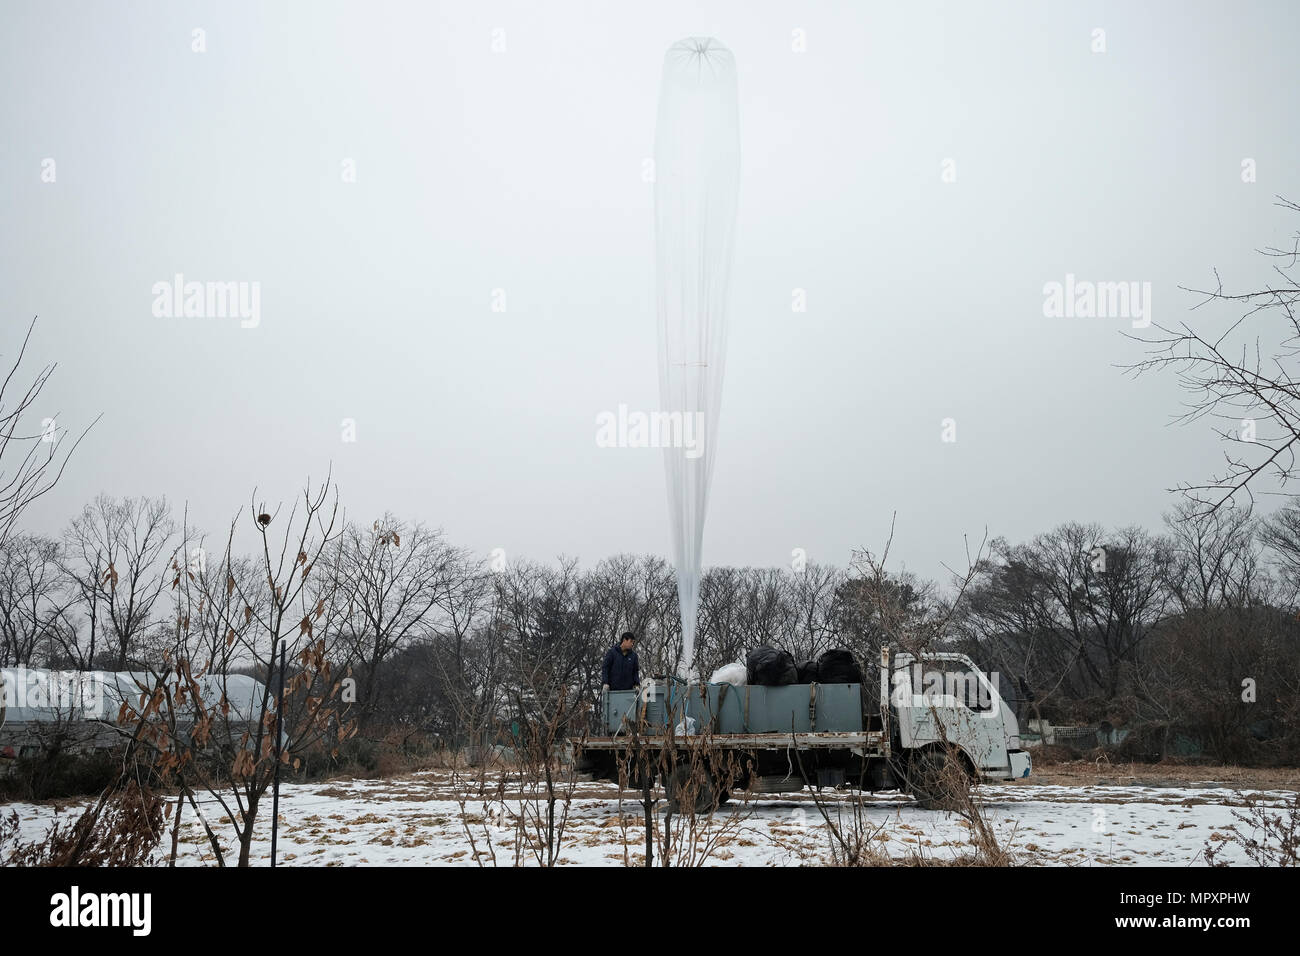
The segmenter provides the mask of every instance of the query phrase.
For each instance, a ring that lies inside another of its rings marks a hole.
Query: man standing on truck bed
[[[612,647],[606,653],[602,667],[602,692],[634,689],[639,683],[639,662],[634,648],[637,640],[636,635],[630,631],[622,634],[619,644]]]

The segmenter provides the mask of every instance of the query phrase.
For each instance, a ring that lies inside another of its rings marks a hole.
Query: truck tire
[[[946,752],[940,749],[930,749],[912,757],[907,767],[907,788],[922,810],[955,810],[959,803],[951,791],[951,759]],[[964,775],[964,768],[960,768]]]
[[[690,764],[679,764],[667,778],[666,785],[669,813],[679,813],[706,814],[711,813],[730,796],[727,792],[719,793],[712,774],[705,768],[693,779],[692,770]],[[693,806],[683,808],[681,798],[690,789],[694,790]]]

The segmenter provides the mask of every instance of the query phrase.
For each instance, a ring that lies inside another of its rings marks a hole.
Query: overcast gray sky
[[[1300,199],[1300,7],[1293,3],[228,3],[0,3],[0,349],[10,356],[28,320],[40,314],[32,362],[58,361],[41,410],[74,430],[103,412],[58,489],[29,512],[28,528],[54,532],[95,493],[166,495],[210,529],[221,529],[256,487],[276,501],[332,467],[350,516],[368,522],[385,509],[442,526],[458,544],[543,559],[563,553],[591,562],[616,552],[669,552],[661,451],[596,447],[596,415],[620,405],[650,410],[658,399],[650,158],[663,51],[681,36],[713,35],[735,52],[739,82],[742,165],[729,348],[704,562],[785,566],[798,546],[813,560],[844,564],[855,546],[880,547],[897,510],[896,559],[928,577],[964,559],[962,534],[1025,538],[1068,519],[1157,526],[1176,482],[1206,477],[1223,455],[1208,426],[1168,427],[1181,397],[1171,378],[1129,379],[1115,367],[1139,358],[1128,317],[1046,318],[1043,287],[1051,281],[1150,282],[1153,320],[1180,321],[1215,266],[1233,288],[1266,275],[1255,248],[1283,242],[1300,224],[1272,204],[1275,193]],[[260,283],[260,322],[245,329],[238,317],[157,317],[153,287],[181,273],[187,281]],[[943,419],[955,420],[956,442],[942,441]]]

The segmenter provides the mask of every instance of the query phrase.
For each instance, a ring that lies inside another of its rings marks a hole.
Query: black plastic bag
[[[798,673],[793,657],[788,652],[767,646],[763,646],[750,651],[746,659],[747,673],[747,682],[753,685],[780,686],[798,683]]]
[[[850,651],[842,649],[832,649],[823,653],[819,658],[817,664],[818,681],[825,684],[863,683],[863,673]]]
[[[803,684],[819,683],[818,668],[818,663],[814,660],[806,660],[797,663],[797,678],[796,683]]]

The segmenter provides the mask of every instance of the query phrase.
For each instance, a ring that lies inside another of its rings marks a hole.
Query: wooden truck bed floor
[[[883,734],[879,731],[859,731],[855,732],[831,732],[693,735],[686,736],[642,735],[637,739],[642,746],[656,750],[667,744],[685,749],[701,745],[716,749],[767,750],[784,750],[793,746],[800,749],[852,749],[860,751],[866,748],[879,749],[883,743]],[[625,750],[635,745],[632,735],[620,735],[613,737],[593,737],[582,740],[574,739],[573,743],[585,750]]]

